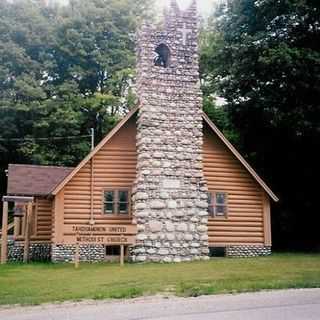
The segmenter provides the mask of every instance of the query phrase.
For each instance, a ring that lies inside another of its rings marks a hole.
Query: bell
[[[21,205],[16,203],[14,209],[14,217],[23,217],[24,215],[25,209],[25,205]]]

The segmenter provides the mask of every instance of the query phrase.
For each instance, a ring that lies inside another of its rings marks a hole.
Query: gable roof
[[[134,115],[138,110],[140,106],[137,106],[131,110],[105,137],[79,164],[61,183],[57,185],[55,189],[53,190],[52,194],[55,195],[73,178],[82,167],[86,165],[99,150],[118,132]]]
[[[8,182],[7,193],[8,195],[25,196],[46,196],[50,195],[54,188],[67,176],[72,172],[73,168],[60,167],[46,166],[26,165],[16,164],[9,164],[8,169]]]
[[[217,135],[224,144],[242,164],[257,182],[264,190],[276,203],[279,199],[259,176],[255,171],[228,140],[218,128],[214,124],[204,112],[202,115],[204,120],[215,134]],[[121,120],[115,128],[110,132],[80,164],[59,184],[56,187],[51,194],[55,195],[70,181],[83,166],[87,164],[96,153],[117,133],[135,114],[138,110],[140,106],[137,106]]]
[[[242,164],[257,182],[274,201],[278,203],[279,199],[259,176],[255,171],[236,149],[228,140],[223,134],[210,119],[203,111],[203,118],[208,125],[220,139],[224,144],[233,154]]]

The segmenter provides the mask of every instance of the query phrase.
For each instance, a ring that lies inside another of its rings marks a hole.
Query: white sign
[[[170,180],[168,179],[163,181],[163,188],[166,189],[179,189],[180,187],[180,181],[178,180]]]

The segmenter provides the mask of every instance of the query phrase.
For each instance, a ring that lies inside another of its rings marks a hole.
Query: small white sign
[[[163,188],[166,189],[176,189],[180,188],[180,181],[178,180],[170,180],[168,179],[163,181]]]

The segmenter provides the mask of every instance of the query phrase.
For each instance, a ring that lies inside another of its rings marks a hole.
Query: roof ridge
[[[54,190],[52,192],[53,195],[55,195],[64,187],[66,183],[68,183],[77,172],[100,150],[116,133],[126,124],[128,120],[138,112],[140,105],[138,104],[127,113],[126,116],[121,119],[117,124],[100,142],[78,165],[65,177],[62,182],[58,184]]]
[[[26,167],[39,168],[50,168],[65,169],[69,169],[71,170],[75,168],[73,167],[61,166],[45,165],[40,165],[24,164],[13,164],[11,163],[7,165],[9,166],[7,167],[12,166]]]
[[[256,181],[264,190],[275,202],[279,202],[279,199],[264,181],[251,166],[237,150],[218,128],[211,120],[205,112],[203,110],[202,115],[203,119],[206,121],[210,128],[211,128],[224,144],[231,152],[242,164]]]

